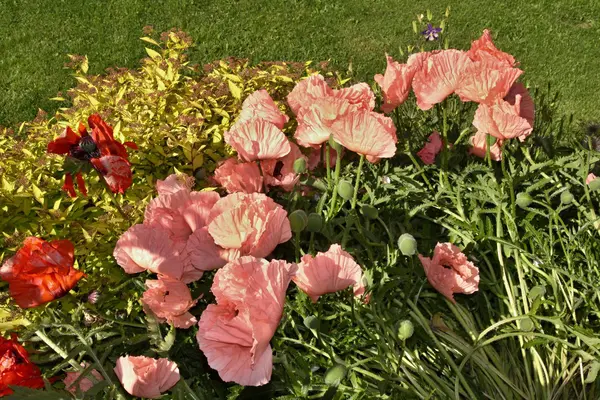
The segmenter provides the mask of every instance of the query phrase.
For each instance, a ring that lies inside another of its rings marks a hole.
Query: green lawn
[[[75,84],[69,70],[62,69],[68,53],[89,55],[91,72],[98,73],[110,66],[135,66],[144,53],[139,37],[143,26],[150,24],[161,30],[178,27],[190,33],[197,42],[192,59],[197,62],[206,62],[226,56],[250,57],[254,60],[330,60],[344,69],[351,61],[357,78],[368,79],[385,68],[384,51],[398,57],[398,48],[413,40],[411,21],[428,7],[438,15],[451,5],[450,36],[452,46],[464,48],[486,27],[493,30],[498,47],[514,54],[526,72],[524,79],[534,84],[545,85],[549,80],[563,95],[565,112],[572,112],[581,120],[600,120],[600,81],[598,73],[600,54],[600,2],[587,0],[490,1],[468,0],[438,0],[426,2],[403,0],[145,0],[110,0],[93,2],[80,0],[0,0],[0,125],[9,125],[34,117],[38,108],[53,110],[57,105],[47,99]]]

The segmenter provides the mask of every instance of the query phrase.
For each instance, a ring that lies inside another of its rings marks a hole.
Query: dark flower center
[[[92,158],[96,158],[100,157],[100,152],[96,144],[93,139],[89,136],[83,136],[77,144],[71,146],[69,154],[70,156],[79,160],[86,161],[90,160]]]

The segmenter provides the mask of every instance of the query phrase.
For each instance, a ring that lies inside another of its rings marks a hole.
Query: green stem
[[[364,162],[365,156],[361,154],[359,164],[357,170],[357,174],[355,184],[353,197],[351,205],[351,209],[354,210],[356,205],[358,193],[361,177],[362,169]]]
[[[296,263],[299,263],[300,261],[300,233],[296,232],[294,233],[295,247],[295,251]]]
[[[201,400],[191,388],[183,378],[182,379],[183,383],[187,393],[189,394],[192,399],[193,400]]]
[[[83,372],[84,368],[79,365],[75,360],[69,357],[68,353],[51,340],[44,332],[40,330],[36,330],[35,333],[38,337],[56,353],[60,355],[64,359],[79,372]]]
[[[325,160],[327,176],[328,185],[328,189],[331,189],[331,176],[330,155],[330,148],[327,142],[324,145]]]
[[[336,207],[336,202],[338,193],[337,192],[337,188],[339,181],[341,165],[341,149],[336,150],[336,162],[334,176],[334,181],[332,193],[331,204],[328,215],[329,220],[333,215],[334,211]]]
[[[129,222],[132,223],[131,219],[129,217],[123,210],[118,202],[118,201],[113,191],[112,191],[105,178],[99,171],[97,171],[99,178],[100,176],[100,181],[103,183],[109,194],[113,203],[123,218]]]
[[[485,158],[488,164],[488,166],[491,170],[493,168],[492,164],[491,155],[491,148],[490,139],[491,135],[487,134],[486,137],[486,154]]]

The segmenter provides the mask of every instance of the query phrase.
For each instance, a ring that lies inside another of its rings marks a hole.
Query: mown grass
[[[463,48],[486,27],[491,28],[501,48],[516,55],[526,73],[524,79],[534,84],[543,85],[550,81],[563,95],[563,110],[584,121],[600,119],[597,96],[600,91],[600,81],[597,77],[597,61],[600,57],[598,38],[600,31],[600,3],[587,0],[547,0],[511,2],[482,2],[474,0],[437,0],[424,3],[405,0],[222,0],[215,1],[171,0],[152,2],[142,0],[110,1],[94,4],[80,0],[0,0],[0,125],[9,125],[34,117],[39,107],[51,112],[59,105],[48,99],[75,84],[69,70],[63,69],[67,53],[89,55],[92,72],[100,72],[111,66],[133,67],[144,54],[142,43],[137,41],[144,25],[154,25],[158,31],[178,27],[190,33],[197,42],[192,61],[203,63],[227,56],[249,57],[255,60],[329,60],[343,68],[350,64],[357,79],[372,79],[372,75],[382,71],[385,65],[384,51],[399,57],[398,48],[414,40],[410,22],[428,7],[438,15],[451,5],[450,38],[452,47]]]

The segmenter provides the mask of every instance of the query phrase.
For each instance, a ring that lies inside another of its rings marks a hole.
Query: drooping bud
[[[403,233],[399,238],[397,243],[399,248],[401,252],[404,256],[411,256],[415,254],[417,250],[417,242],[412,235],[407,233]]]
[[[352,198],[354,194],[354,189],[351,183],[345,180],[341,180],[338,184],[337,189],[338,193],[343,199],[348,200],[352,199]]]
[[[560,200],[561,198],[561,203],[565,204],[566,205],[572,203],[572,202],[574,199],[574,197],[571,192],[567,189],[561,193]]]
[[[323,224],[323,220],[322,216],[316,213],[310,213],[308,216],[307,230],[310,232],[319,232],[322,228]]]
[[[402,340],[406,340],[413,336],[414,330],[414,328],[413,323],[409,320],[403,320],[399,325],[397,334],[399,339]]]
[[[307,226],[308,222],[308,218],[306,214],[303,210],[296,210],[290,214],[288,218],[289,218],[291,230],[296,233],[302,232]]]
[[[363,205],[361,208],[361,213],[367,218],[373,220],[377,219],[379,216],[377,208],[371,205]]]
[[[337,364],[327,370],[324,377],[325,384],[330,385],[338,385],[343,378],[345,377],[347,370],[345,366],[341,364]]]
[[[532,203],[533,199],[528,193],[524,192],[519,192],[521,193],[518,193],[515,200],[517,205],[522,208],[526,208],[527,207]]]
[[[302,157],[295,160],[293,166],[294,172],[297,174],[301,174],[305,172],[306,170],[306,160]]]

